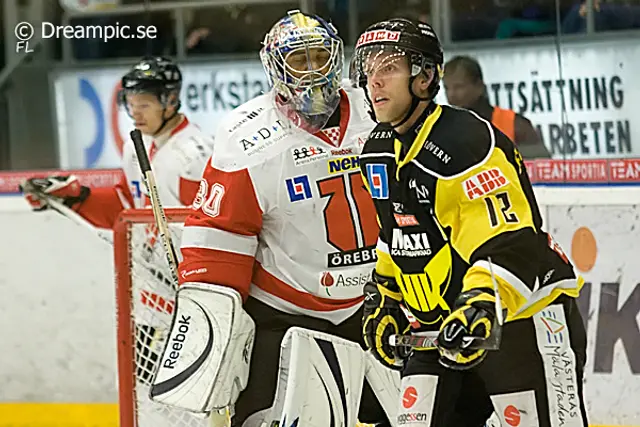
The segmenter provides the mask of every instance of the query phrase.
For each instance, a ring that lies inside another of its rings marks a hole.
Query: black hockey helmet
[[[180,102],[179,95],[182,84],[182,74],[177,64],[169,58],[163,57],[145,57],[137,63],[122,77],[121,82],[122,88],[118,98],[120,105],[125,107],[130,116],[132,114],[128,109],[126,99],[127,95],[142,93],[147,93],[155,95],[162,105],[164,110],[171,105],[176,107],[174,113],[171,117],[164,119],[163,123],[156,133],[161,131],[169,120],[176,116],[180,107]]]
[[[163,104],[168,102],[168,95],[172,93],[179,94],[182,84],[182,75],[178,66],[170,59],[163,57],[145,57],[132,67],[121,79],[122,90],[123,95],[130,93],[148,93],[155,94]]]
[[[440,88],[440,81],[442,77],[444,60],[442,46],[433,28],[428,24],[403,18],[394,18],[371,25],[360,36],[356,44],[350,72],[351,81],[354,86],[366,89],[367,77],[372,71],[372,63],[376,63],[376,69],[383,67],[391,61],[396,61],[401,58],[409,59],[410,70],[409,89],[413,99],[411,108],[408,114],[400,124],[405,122],[411,115],[420,101],[434,99]],[[428,96],[423,98],[415,94],[412,89],[412,84],[416,77],[428,70],[433,70],[433,79],[428,88]],[[386,61],[376,61],[381,57],[389,58]],[[367,95],[372,115],[371,101]]]

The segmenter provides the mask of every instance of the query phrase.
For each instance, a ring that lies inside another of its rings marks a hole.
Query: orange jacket
[[[515,143],[515,120],[516,114],[513,110],[505,109],[495,106],[493,110],[491,121],[493,125],[505,134],[509,139]]]

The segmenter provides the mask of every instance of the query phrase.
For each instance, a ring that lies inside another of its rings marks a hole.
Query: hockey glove
[[[388,368],[399,370],[403,368],[404,362],[403,357],[409,356],[399,353],[389,342],[391,336],[405,332],[409,327],[409,323],[400,306],[403,297],[395,281],[379,275],[374,271],[372,281],[367,283],[364,287],[363,333],[365,345],[372,353],[376,359]]]
[[[489,338],[496,318],[495,309],[495,298],[492,289],[474,289],[461,293],[456,299],[453,312],[443,321],[438,338],[438,345],[440,353],[440,363],[449,369],[462,370],[470,369],[481,363],[487,355],[486,349],[471,349],[472,338]]]
[[[34,211],[40,211],[48,208],[47,199],[51,198],[56,199],[63,203],[70,208],[83,201],[89,196],[90,188],[81,185],[75,176],[71,175],[69,176],[53,176],[45,178],[33,178],[26,180],[19,186],[27,201],[31,206]]]

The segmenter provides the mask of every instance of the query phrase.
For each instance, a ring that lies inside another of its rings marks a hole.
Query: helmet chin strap
[[[409,109],[407,113],[403,119],[399,122],[393,126],[394,129],[399,127],[406,123],[411,117],[416,110],[418,106],[421,101],[428,101],[432,98],[427,97],[423,98],[415,94],[412,87],[414,82],[417,75],[416,76],[412,76],[409,80],[408,88],[412,98],[411,104]]]
[[[154,137],[158,136],[161,132],[166,126],[168,122],[178,115],[178,111],[174,109],[174,113],[169,117],[164,119],[158,129],[154,132],[152,136]],[[166,110],[166,106],[163,110],[162,116],[164,117]]]
[[[162,114],[163,120],[161,124],[152,135],[153,137],[157,137],[164,129],[169,122],[179,114],[180,104],[179,98],[176,102],[171,103],[175,107],[173,113],[169,118],[164,118],[165,114],[167,110],[167,106],[170,101],[170,94],[163,93],[158,95],[157,96],[159,101],[162,103],[163,107]]]

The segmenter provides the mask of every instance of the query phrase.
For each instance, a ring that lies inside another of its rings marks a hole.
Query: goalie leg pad
[[[150,392],[150,398],[154,401],[198,413],[205,413],[232,406],[240,393],[247,385],[255,327],[253,319],[243,310],[240,293],[228,287],[199,283],[184,283],[179,289],[176,295],[176,302],[172,324]]]
[[[356,425],[364,378],[364,353],[359,344],[328,334],[296,327],[291,327],[282,340],[278,382],[276,389],[276,395],[272,409],[270,425],[278,421],[280,426],[298,425],[303,426],[339,425],[350,426]]]
[[[394,425],[397,418],[398,406],[398,397],[401,391],[401,377],[399,371],[390,369],[386,367],[376,360],[371,352],[366,352],[365,361],[365,375],[366,379],[392,424]]]

